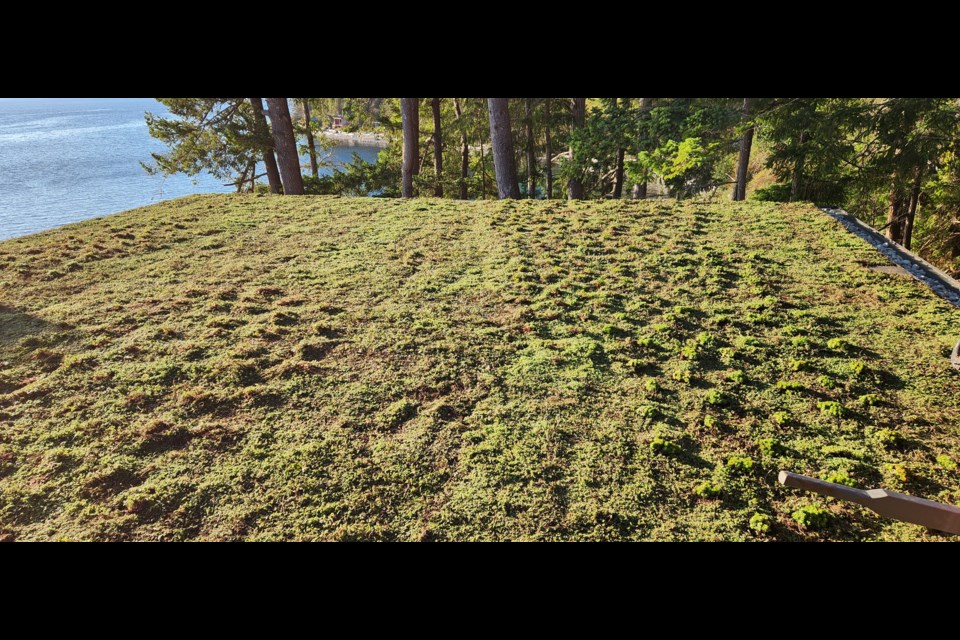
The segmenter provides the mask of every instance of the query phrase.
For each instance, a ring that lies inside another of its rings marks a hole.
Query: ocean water
[[[164,145],[150,137],[144,119],[145,111],[165,114],[167,109],[151,98],[66,98],[60,99],[0,98],[0,240],[30,234],[62,225],[195,193],[234,191],[219,180],[205,173],[196,177],[177,175],[168,177],[147,175],[139,163],[151,161],[150,153],[164,150]],[[374,161],[380,148],[360,145],[342,145],[325,151],[331,164],[349,162],[355,151],[366,161]]]

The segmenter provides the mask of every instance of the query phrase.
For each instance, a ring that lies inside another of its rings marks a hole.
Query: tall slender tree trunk
[[[263,111],[262,98],[249,98],[254,116],[254,126],[257,137],[261,143],[263,159],[267,174],[270,192],[274,194],[282,193],[282,183],[277,164],[270,129]]]
[[[309,103],[307,98],[301,98],[304,114],[304,123],[308,146],[308,151],[310,159],[311,173],[315,179],[319,177],[317,154],[314,137],[312,129],[311,114]]]
[[[625,149],[620,147],[617,151],[613,190],[611,195],[615,199],[620,199],[622,195],[624,176],[624,169]]]
[[[625,149],[620,146],[617,151],[616,157],[614,177],[614,184],[612,193],[612,197],[616,199],[620,199],[623,193],[624,171]],[[614,105],[619,112],[618,98],[614,98]],[[624,98],[624,106],[629,108],[629,98]]]
[[[440,103],[440,98],[432,98],[431,103],[434,127],[433,137],[434,155],[435,181],[434,195],[437,197],[443,197],[442,175],[443,171],[442,138],[442,129]]]
[[[800,153],[795,163],[791,185],[790,200],[794,202],[798,198],[802,184],[802,179],[805,160],[805,156],[802,147],[805,140],[805,132],[801,132],[799,139],[799,144],[801,147]]]
[[[924,168],[921,165],[917,170],[909,202],[906,219],[904,222],[903,241],[903,245],[906,249],[911,250],[913,230],[921,192],[922,181]]]
[[[490,127],[495,173],[499,198],[504,199],[519,199],[520,195],[509,111],[509,102],[507,98],[488,98],[488,106]]]
[[[277,163],[285,195],[304,195],[304,190],[300,166],[300,162],[287,101],[287,98],[267,98],[274,143],[277,156]]]
[[[418,174],[419,166],[419,98],[401,98],[401,108],[403,139],[402,160],[402,197],[409,198],[414,197],[414,175]]]
[[[454,107],[461,136],[461,170],[459,182],[459,198],[463,200],[468,199],[468,190],[467,181],[469,170],[469,147],[465,124],[463,120],[463,114],[458,98],[454,98]]]
[[[482,128],[478,123],[478,137],[480,144],[481,188],[482,186],[481,199],[486,199],[487,189],[487,180],[488,178],[486,170],[485,157],[485,151],[483,141],[483,133]],[[478,121],[480,119],[478,114]]]
[[[546,157],[544,170],[545,176],[545,196],[548,200],[553,198],[553,183],[552,160],[552,150],[550,129],[551,119],[551,111],[550,98],[545,98],[545,123],[544,127],[545,137],[545,153]]]
[[[571,98],[570,101],[571,112],[573,120],[572,129],[576,130],[584,126],[585,122],[586,98]],[[578,176],[568,179],[568,199],[573,200],[582,199],[584,195],[582,182]],[[571,159],[573,159],[573,147],[570,148]]]
[[[634,199],[647,199],[649,176],[649,170],[645,169],[643,172],[641,181],[635,184],[632,191],[632,195]],[[652,98],[640,98],[641,118],[646,118],[652,105]]]
[[[530,98],[525,98],[525,123],[526,145],[527,183],[528,198],[532,199],[536,199],[536,173],[537,169],[534,148],[533,105],[533,100]]]
[[[746,193],[747,175],[754,132],[754,128],[751,124],[743,133],[740,142],[740,146],[737,169],[737,174],[735,188],[733,198],[734,201],[745,201]],[[745,123],[750,121],[753,98],[744,98],[742,110],[742,121]]]
[[[897,219],[903,211],[903,198],[898,185],[898,176],[895,174],[892,182],[889,200],[886,235],[889,240],[902,244],[903,240],[903,227],[902,220]]]

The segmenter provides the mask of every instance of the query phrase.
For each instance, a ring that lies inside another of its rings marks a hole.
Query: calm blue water
[[[164,106],[150,98],[100,99],[65,98],[59,99],[0,98],[0,240],[33,233],[62,225],[190,194],[208,192],[232,192],[234,188],[223,186],[222,181],[205,174],[194,178],[182,175],[168,177],[147,175],[139,163],[151,160],[150,151],[164,151],[164,145],[149,136],[143,112],[166,113]],[[375,161],[379,148],[366,146],[338,146],[326,152],[334,163],[348,162],[356,151],[365,161]]]

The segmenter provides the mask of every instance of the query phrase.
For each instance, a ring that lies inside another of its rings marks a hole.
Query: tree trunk
[[[545,98],[545,123],[544,127],[545,133],[545,150],[546,158],[544,170],[545,170],[545,196],[548,200],[553,198],[553,184],[552,161],[552,149],[550,131],[550,98]]]
[[[304,121],[311,167],[311,173],[314,178],[319,178],[317,154],[314,137],[312,130],[311,115],[310,107],[307,98],[301,98],[304,112]]]
[[[480,109],[478,109],[478,123],[477,127],[478,131],[478,137],[480,144],[481,188],[481,199],[486,199],[487,189],[487,176],[485,160],[485,151],[483,141],[483,133],[482,128],[479,123],[480,119],[479,113]]]
[[[795,163],[791,185],[790,200],[795,201],[799,195],[802,182],[802,177],[805,160],[804,154],[802,148]],[[805,132],[801,132],[799,139],[799,144],[801,148],[805,140]]]
[[[533,102],[531,98],[525,98],[526,155],[527,171],[527,184],[528,198],[532,199],[536,199],[536,171],[537,171],[534,147],[533,106]]]
[[[644,169],[642,182],[635,184],[632,193],[633,199],[646,199],[648,189],[649,171]],[[652,98],[640,98],[641,118],[645,118],[652,104]]]
[[[614,175],[614,184],[612,194],[613,199],[620,199],[623,193],[624,169],[625,149],[621,146],[617,151]],[[629,98],[624,98],[624,106],[629,107]],[[619,110],[617,103],[618,98],[614,98],[614,106]]]
[[[572,127],[574,131],[584,126],[585,120],[586,98],[571,98],[570,104],[573,121]],[[568,181],[568,199],[573,200],[582,199],[584,195],[582,182],[579,177],[571,177]],[[570,147],[571,160],[573,158],[573,148]]]
[[[508,98],[488,98],[488,107],[493,157],[498,194],[501,199],[519,199],[520,195],[510,119]]]
[[[409,198],[415,196],[413,180],[419,168],[419,98],[401,98],[401,108],[403,139],[402,160],[402,197]]]
[[[615,199],[620,199],[622,196],[622,187],[624,179],[624,168],[625,148],[619,148],[617,152],[616,163],[612,196]]]
[[[442,130],[440,104],[440,98],[433,98],[431,104],[433,115],[434,128],[433,139],[434,152],[435,184],[434,194],[437,198],[443,196],[442,176],[443,170],[442,141]]]
[[[304,190],[299,159],[288,106],[287,98],[267,98],[274,143],[279,171],[285,195],[304,195]]]
[[[250,174],[250,168],[249,163],[243,170],[235,183],[236,187],[236,193],[242,193],[243,188],[247,181]]]
[[[734,201],[745,201],[746,193],[747,175],[754,132],[752,124],[743,133],[741,138],[737,169],[737,173],[735,189],[733,197]],[[753,98],[744,98],[742,110],[742,122],[749,122],[750,118]]]
[[[911,250],[913,229],[921,191],[923,172],[923,166],[917,168],[915,179],[909,202],[906,219],[904,223],[903,240],[903,245],[906,249]]]
[[[465,124],[463,121],[463,113],[458,99],[454,97],[454,107],[457,120],[461,135],[461,173],[459,181],[459,198],[464,200],[468,199],[468,194],[467,181],[469,170],[469,147]]]
[[[267,174],[270,192],[274,194],[282,193],[282,183],[277,165],[272,138],[266,118],[264,114],[261,98],[248,98],[252,106],[254,117],[254,123],[255,133],[262,146],[263,159]]]
[[[897,184],[897,176],[895,175],[892,184],[889,199],[889,204],[887,218],[887,227],[886,234],[888,239],[894,242],[902,243],[903,239],[903,223],[898,218],[902,212],[903,206],[903,199]]]

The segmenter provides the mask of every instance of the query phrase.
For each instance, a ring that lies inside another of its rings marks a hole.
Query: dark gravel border
[[[910,251],[891,241],[877,231],[854,216],[841,209],[822,208],[823,211],[842,224],[847,230],[861,238],[876,249],[894,264],[903,268],[913,277],[927,286],[940,297],[957,307],[960,307],[960,283],[956,280]]]

